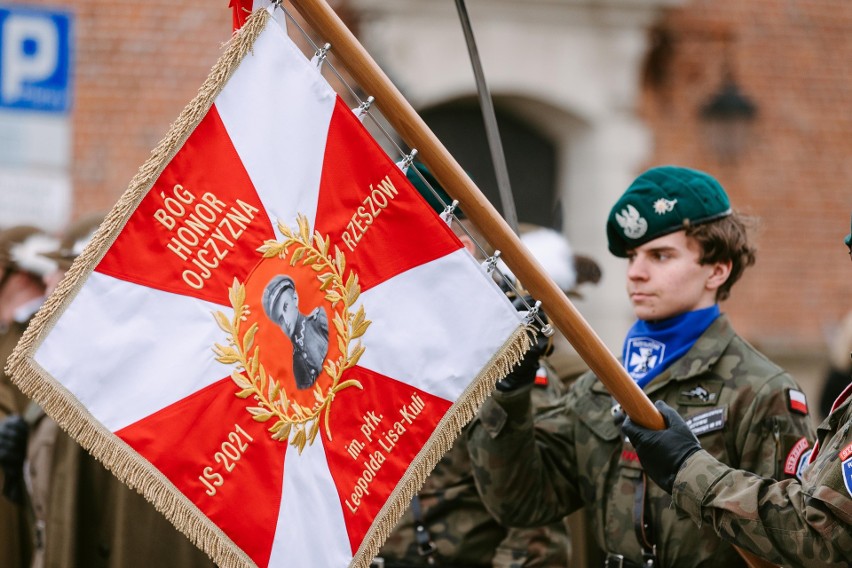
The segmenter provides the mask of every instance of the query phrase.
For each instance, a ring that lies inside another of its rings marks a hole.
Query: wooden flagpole
[[[409,145],[418,150],[418,156],[452,197],[458,200],[463,211],[495,248],[501,251],[501,257],[535,299],[540,300],[550,320],[566,337],[587,365],[593,370],[631,419],[644,426],[655,429],[663,429],[666,423],[643,391],[639,388],[558,286],[553,282],[500,215],[353,35],[324,0],[290,0],[293,5],[315,30],[321,30],[325,41],[329,42],[338,58],[361,87],[374,97],[384,116]]]
[[[452,198],[457,199],[464,213],[488,239],[490,244],[501,251],[501,257],[535,299],[540,300],[550,320],[565,336],[584,361],[597,376],[632,420],[645,427],[658,430],[665,428],[665,421],[644,392],[640,389],[559,287],[554,283],[500,215],[341,20],[325,0],[289,0],[314,29],[321,30],[325,41],[329,42],[338,58],[361,87],[374,97],[384,116],[410,147],[418,149],[418,155]],[[735,547],[750,568],[771,568],[776,566],[740,548]]]

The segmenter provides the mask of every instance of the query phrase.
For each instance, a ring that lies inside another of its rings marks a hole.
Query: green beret
[[[452,204],[453,200],[447,193],[434,177],[426,166],[420,162],[414,161],[406,172],[406,177],[435,211],[440,214],[444,212],[446,206]],[[454,212],[457,218],[464,218],[463,212],[457,207]]]
[[[711,176],[701,171],[675,166],[664,166],[651,169],[639,175],[612,208],[607,221],[608,248],[616,257],[626,257],[628,250],[670,233],[727,216],[732,213],[728,197],[721,185]]]
[[[849,247],[852,247],[852,220],[850,223],[850,234],[847,235],[844,240],[845,244]]]
[[[295,293],[295,285],[293,280],[289,276],[283,275],[277,275],[271,279],[265,288],[262,297],[262,305],[267,316],[280,325],[280,308],[279,301],[286,290],[291,290]]]

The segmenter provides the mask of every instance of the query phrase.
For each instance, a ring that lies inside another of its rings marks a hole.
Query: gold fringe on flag
[[[7,362],[6,371],[21,390],[44,409],[67,433],[126,484],[140,493],[158,510],[221,568],[239,568],[256,566],[246,553],[239,548],[158,470],[144,460],[124,442],[101,426],[90,414],[65,388],[50,377],[32,358],[41,341],[53,327],[59,316],[59,309],[74,298],[91,272],[118,236],[127,221],[163,171],[210,109],[216,97],[243,59],[267,24],[270,14],[262,8],[250,16],[246,23],[225,45],[224,51],[196,95],[184,109],[146,161],[131,180],[127,189],[107,216],[83,254],[77,258],[56,290],[48,299],[36,315]]]

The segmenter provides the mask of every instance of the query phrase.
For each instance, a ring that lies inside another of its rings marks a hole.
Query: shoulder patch
[[[785,460],[784,472],[788,475],[796,475],[799,471],[802,458],[809,445],[807,438],[803,437],[796,442],[796,444],[792,447]]]
[[[852,457],[852,444],[850,444],[838,453],[841,460],[845,460],[851,457]]]
[[[626,350],[625,358],[627,371],[634,379],[640,379],[644,377],[659,364],[662,362],[665,354],[665,344],[650,338],[644,337],[635,337],[628,340]]]
[[[845,452],[849,451],[847,459],[842,461],[842,474],[847,492],[852,497],[852,444],[846,447],[841,453],[841,455]]]
[[[690,417],[685,419],[686,424],[697,437],[705,434],[723,429],[726,421],[725,407],[722,408],[716,408]]]
[[[810,458],[812,454],[813,450],[808,448],[802,455],[800,459],[797,467],[795,476],[800,482],[804,480],[803,479],[804,472],[810,462]]]
[[[799,390],[790,388],[786,390],[787,394],[788,407],[790,411],[803,415],[808,415],[808,407],[805,393]]]

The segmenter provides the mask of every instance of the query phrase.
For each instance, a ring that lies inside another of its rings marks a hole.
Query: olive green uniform
[[[29,538],[24,508],[14,504],[6,498],[0,497],[0,566],[11,568],[23,568],[29,564]],[[27,323],[12,322],[6,329],[0,332],[0,419],[16,414],[21,414],[26,403],[26,399],[19,389],[13,385],[3,369],[7,360],[26,328]],[[0,469],[0,488],[5,482],[4,475]]]
[[[33,425],[26,464],[32,507],[35,519],[36,547],[32,568],[214,568],[214,564],[201,550],[197,548],[142,496],[122,483],[56,425],[50,418],[33,411],[32,406],[27,413],[28,421]]]
[[[0,323],[0,362],[3,362],[0,366],[0,420],[12,414],[21,414],[29,401],[23,394],[11,381],[4,371],[5,364],[27,327],[28,323],[13,322],[4,329]]]
[[[552,522],[585,505],[589,510],[591,529],[599,546],[609,554],[618,554],[638,565],[644,560],[635,518],[643,516],[648,528],[645,534],[656,545],[657,567],[745,566],[735,550],[717,537],[710,525],[699,528],[681,518],[671,504],[671,497],[646,478],[633,448],[622,435],[619,422],[614,418],[612,397],[591,372],[578,380],[560,407],[538,415],[534,422],[528,389],[493,393],[470,428],[469,443],[476,481],[486,505],[504,524],[531,526]],[[814,439],[809,417],[791,412],[787,390],[798,388],[791,377],[738,337],[723,314],[703,333],[689,351],[644,388],[651,400],[663,399],[689,421],[705,449],[722,461],[763,475],[780,478],[791,450],[802,438]]]
[[[560,522],[530,529],[509,529],[500,524],[485,508],[475,486],[466,437],[463,432],[431,473],[417,497],[418,504],[408,509],[387,540],[379,555],[389,567],[400,566],[422,567],[431,566],[477,568],[566,567],[570,551],[570,543],[565,524]],[[562,392],[558,379],[551,379],[546,386],[535,385],[533,395],[536,405],[553,404]],[[432,555],[421,555],[415,535],[416,522],[414,509],[419,505],[418,518],[436,549]],[[433,557],[434,564],[429,564],[429,556]]]
[[[852,462],[849,455],[852,450],[852,396],[848,396],[818,428],[818,449],[815,458],[803,473],[801,484],[794,481],[774,482],[731,469],[704,452],[697,452],[686,461],[675,479],[673,501],[697,523],[703,523],[731,542],[784,566],[803,567],[852,566]]]

